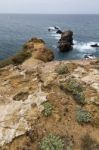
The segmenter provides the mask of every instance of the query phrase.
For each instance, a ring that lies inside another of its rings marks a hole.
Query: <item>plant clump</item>
[[[86,103],[85,100],[85,96],[83,91],[83,87],[75,80],[71,79],[73,80],[68,80],[66,84],[62,85],[61,88],[66,91],[71,92],[76,102],[83,105]]]
[[[87,123],[91,122],[92,118],[91,113],[90,115],[90,111],[89,113],[88,111],[81,108],[79,108],[76,113],[76,118],[79,124]]]
[[[73,94],[77,93],[78,92],[83,92],[83,90],[82,86],[78,83],[77,82],[76,80],[68,80],[67,83],[67,87],[68,91],[73,92]]]
[[[32,53],[30,52],[23,51],[19,53],[14,56],[13,56],[8,59],[1,61],[0,62],[0,68],[2,68],[12,64],[15,65],[17,65],[21,64],[26,60],[32,56]]]
[[[63,150],[64,146],[64,141],[58,136],[52,135],[54,134],[49,134],[47,137],[43,138],[43,139],[40,145],[40,150]]]
[[[21,52],[12,58],[12,62],[14,65],[18,65],[23,63],[24,61],[32,56],[33,55],[29,52],[21,51],[23,52]]]
[[[0,68],[6,67],[7,66],[11,64],[12,64],[12,60],[10,58],[5,60],[0,61]]]
[[[43,112],[44,116],[48,117],[49,116],[52,114],[53,107],[52,106],[49,102],[46,102],[43,104],[44,108]]]
[[[56,72],[60,75],[66,74],[69,73],[69,70],[67,65],[60,65],[56,70]]]

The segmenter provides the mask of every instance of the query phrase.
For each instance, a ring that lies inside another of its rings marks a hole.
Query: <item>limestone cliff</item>
[[[48,49],[46,48],[45,44],[42,40],[33,38],[25,44],[23,49],[24,53],[30,53],[29,57],[25,57],[24,61],[19,61],[18,58],[22,60],[23,56],[11,58],[10,63],[7,59],[6,66],[4,62],[1,62],[0,77],[0,150],[99,150],[99,59],[92,60],[66,61],[51,61],[54,57],[53,53]]]

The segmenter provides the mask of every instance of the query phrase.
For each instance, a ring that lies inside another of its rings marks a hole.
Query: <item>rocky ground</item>
[[[53,53],[47,48],[42,40],[38,39],[32,39],[24,45],[23,51],[31,53],[31,56],[26,59],[22,62],[16,61],[16,57],[12,58],[11,59],[10,63],[1,62],[0,75],[0,150],[99,150],[99,59],[91,60],[67,61],[52,61],[54,57]],[[21,54],[21,61],[23,57]]]

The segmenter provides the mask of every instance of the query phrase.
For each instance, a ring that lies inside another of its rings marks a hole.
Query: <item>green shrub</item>
[[[17,65],[22,63],[27,59],[31,57],[33,55],[29,52],[25,52],[23,51],[21,52],[12,58],[12,61],[14,65]]]
[[[99,144],[92,138],[91,138],[89,134],[86,134],[81,140],[81,150],[99,150]]]
[[[72,80],[68,80],[67,83],[67,90],[73,93],[74,94],[78,93],[83,92],[83,89],[81,85],[75,80],[71,79]]]
[[[52,105],[48,102],[46,102],[43,104],[44,108],[43,112],[44,116],[48,117],[49,116],[52,114],[52,109],[53,111]]]
[[[83,105],[86,103],[85,100],[85,96],[83,92],[83,88],[76,80],[72,79],[70,80],[68,80],[66,84],[61,85],[61,88],[66,91],[71,92],[76,102]]]
[[[24,62],[24,61],[32,56],[33,55],[29,52],[28,52],[23,51],[19,53],[12,57],[11,57],[8,59],[1,61],[0,62],[0,68],[2,68],[12,64],[14,65],[18,65]]]
[[[10,58],[2,61],[0,61],[0,68],[6,67],[7,66],[11,64],[12,64],[12,60]]]
[[[58,136],[52,135],[54,134],[49,134],[48,136],[43,139],[40,145],[40,150],[63,150],[64,145],[64,141]]]
[[[76,118],[78,122],[78,123],[83,124],[83,123],[87,123],[91,122],[92,117],[91,116],[90,112],[87,111],[82,109],[83,108],[79,108],[76,113]]]
[[[60,75],[64,74],[69,73],[69,70],[67,66],[65,65],[60,65],[56,70],[56,72]]]

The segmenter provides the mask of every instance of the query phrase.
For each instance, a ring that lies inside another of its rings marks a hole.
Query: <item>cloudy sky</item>
[[[56,13],[61,14],[82,14],[80,13],[89,14],[99,14],[99,0],[0,0],[0,13],[43,13],[43,14],[45,13],[58,14]]]

